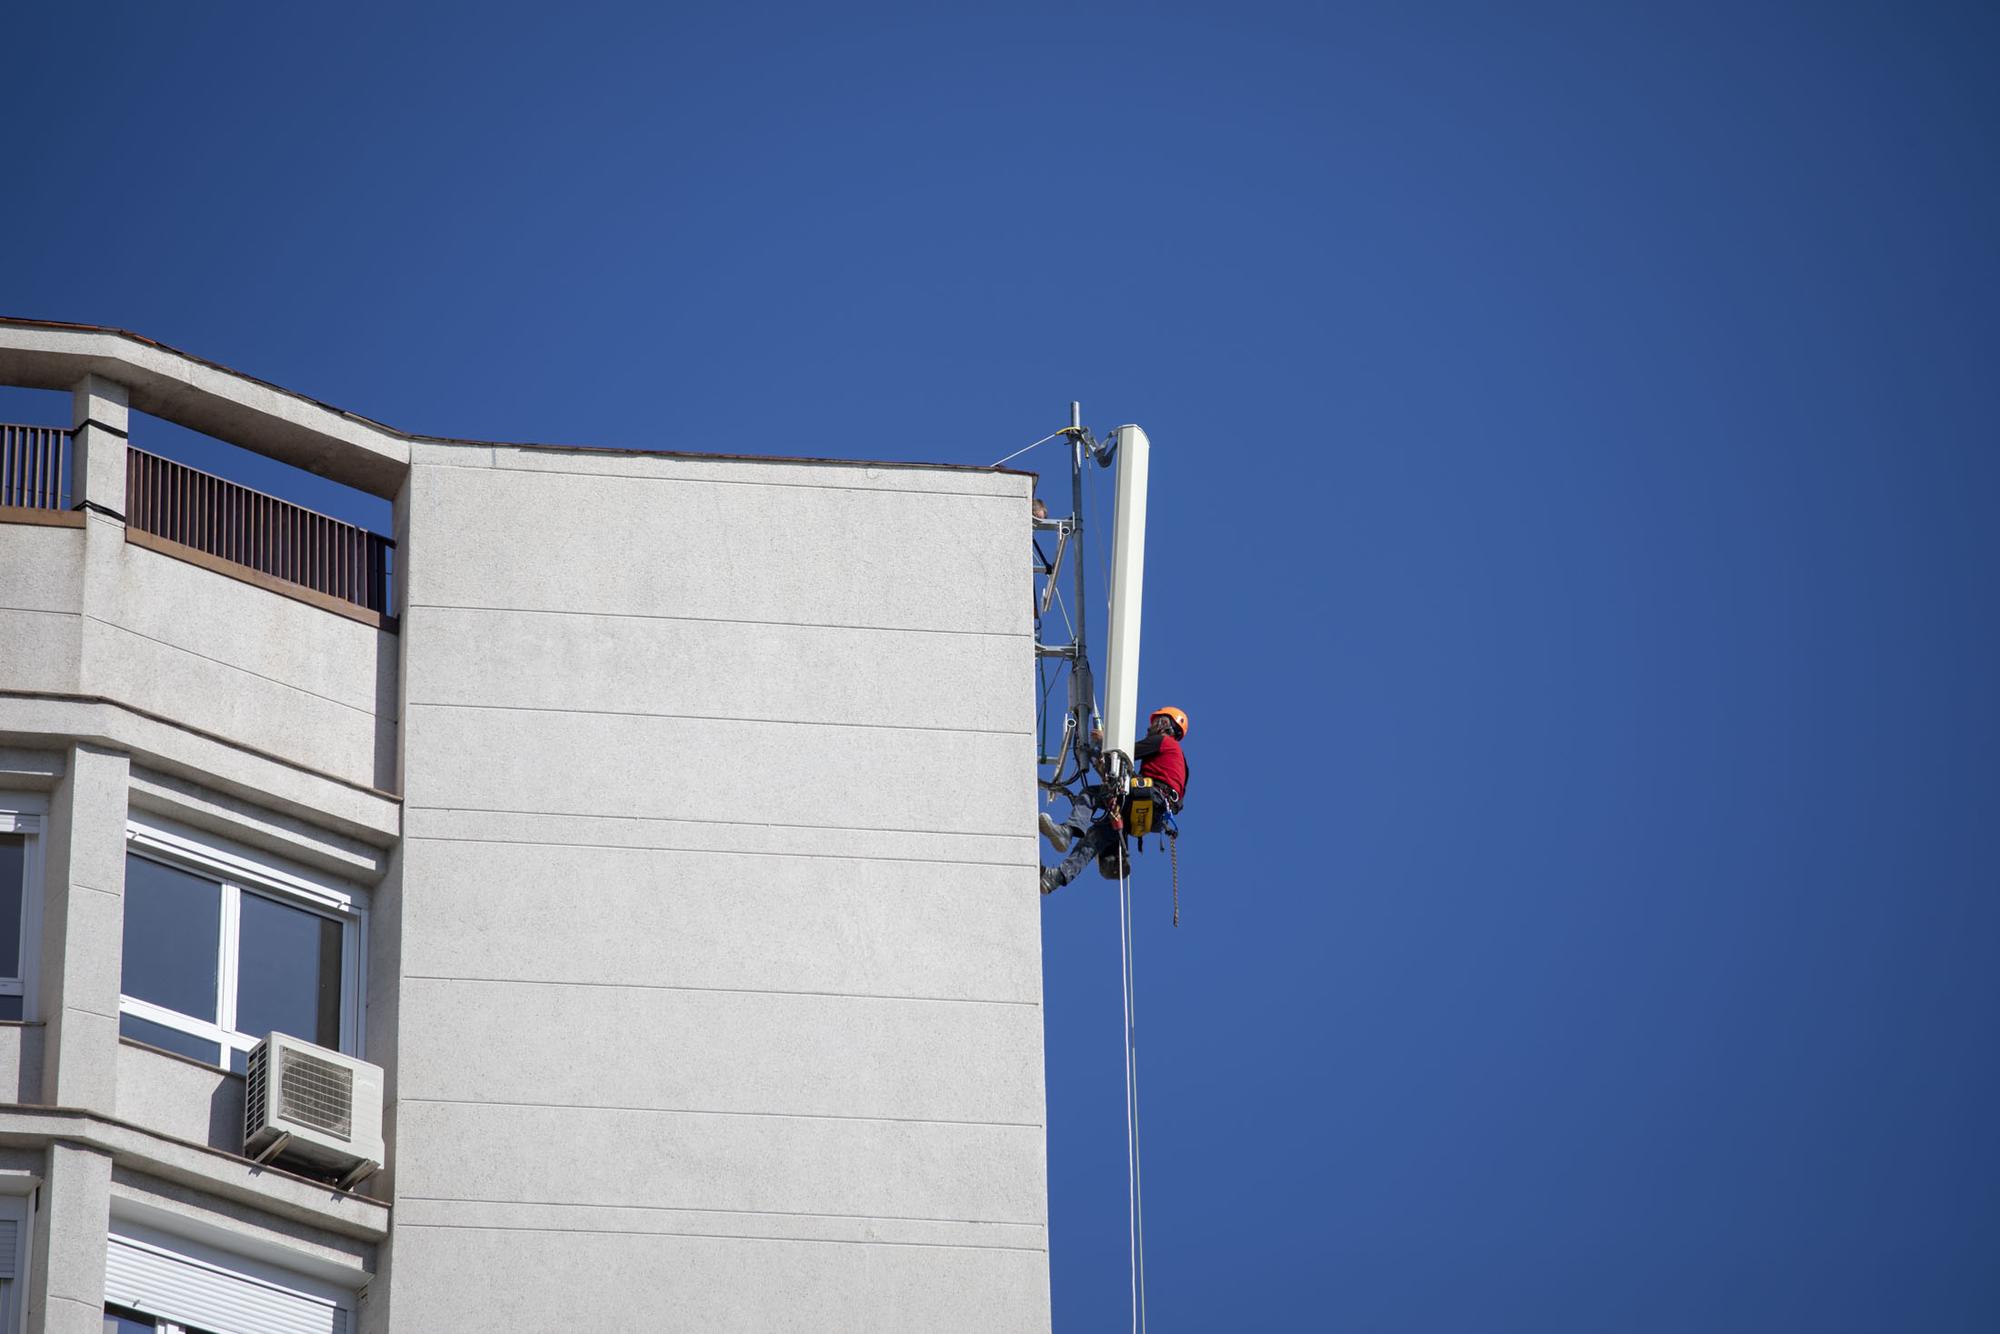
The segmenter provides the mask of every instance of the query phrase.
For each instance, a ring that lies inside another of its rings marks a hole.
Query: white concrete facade
[[[1027,475],[1003,471],[465,444],[413,438],[115,331],[0,321],[0,381],[75,390],[80,510],[58,519],[0,510],[0,805],[29,827],[32,993],[20,1022],[0,1021],[0,1225],[12,1179],[32,1211],[22,1286],[26,1329],[93,1331],[161,1237],[287,1281],[349,1329],[387,1333],[478,1327],[1044,1331],[1050,1328]],[[356,1054],[385,1069],[387,1169],[349,1193],[241,1157],[242,1077],[120,1034],[145,1007],[120,994],[128,822],[214,842],[218,859],[349,885],[366,923]],[[128,541],[121,511],[128,404],[396,500],[397,616],[372,624]]]

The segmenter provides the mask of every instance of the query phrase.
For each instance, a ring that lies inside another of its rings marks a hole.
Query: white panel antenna
[[[1131,758],[1137,739],[1139,659],[1140,655],[1150,443],[1142,428],[1127,424],[1114,431],[1116,485],[1109,600],[1109,622],[1106,673],[1105,747]]]

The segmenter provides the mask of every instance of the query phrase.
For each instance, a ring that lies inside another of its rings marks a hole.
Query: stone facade
[[[182,1243],[337,1327],[371,1331],[597,1328],[1042,1331],[1049,1327],[1027,476],[990,470],[478,445],[415,439],[117,332],[0,321],[0,382],[74,391],[77,509],[0,513],[0,814],[26,849],[22,1020],[1,1022],[0,1206],[15,1200],[22,1229],[15,1309],[26,1328],[97,1333],[105,1300],[132,1307],[146,1259]],[[385,1069],[387,1169],[349,1193],[241,1157],[242,1077],[221,1065],[143,1043],[121,976],[128,838],[154,826],[255,874],[344,887],[353,1052]],[[394,617],[342,615],[271,585],[128,540],[122,458],[136,408],[393,499],[398,572]]]

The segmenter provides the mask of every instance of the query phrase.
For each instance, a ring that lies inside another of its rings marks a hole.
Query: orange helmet
[[[1188,718],[1185,712],[1178,708],[1169,706],[1156,709],[1149,717],[1149,726],[1152,720],[1164,716],[1172,720],[1178,730],[1178,735],[1181,739],[1186,737],[1188,730]]]

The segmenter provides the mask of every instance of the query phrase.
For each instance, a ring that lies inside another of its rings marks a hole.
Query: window
[[[28,1017],[34,985],[34,971],[38,953],[37,933],[40,917],[40,832],[43,819],[38,801],[32,808],[21,794],[0,794],[0,1020],[21,1020]]]
[[[132,1309],[108,1305],[104,1308],[103,1334],[166,1334],[208,1334],[195,1327],[156,1318]]]
[[[115,1201],[106,1255],[103,1334],[165,1331],[175,1334],[347,1334],[353,1327],[354,1294],[343,1286],[315,1277],[285,1260],[259,1259],[119,1217]]]
[[[173,827],[129,822],[124,907],[120,1034],[241,1073],[251,1048],[273,1031],[348,1053],[358,1052],[365,912],[351,888],[310,877]]]

